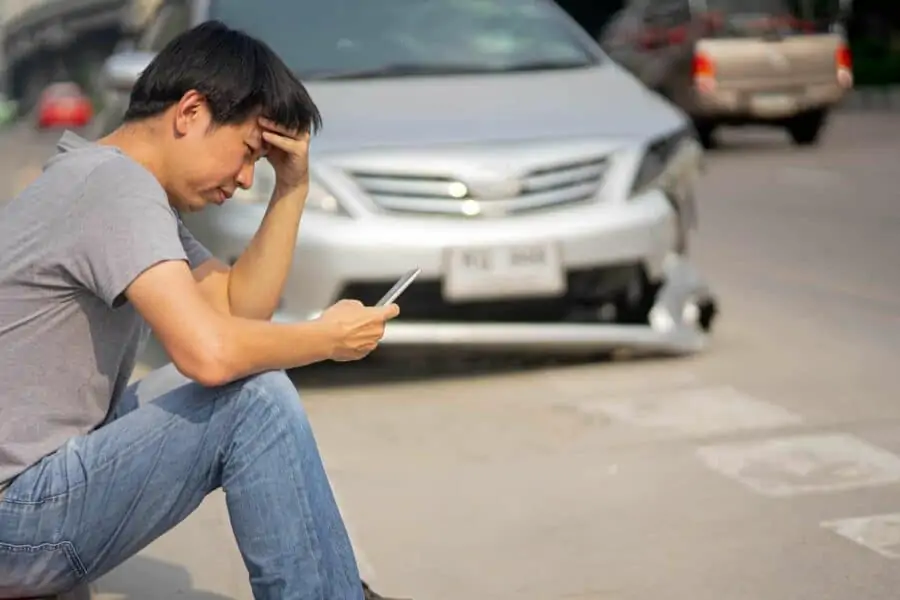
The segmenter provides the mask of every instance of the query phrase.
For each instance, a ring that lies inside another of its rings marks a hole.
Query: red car
[[[66,82],[52,84],[46,88],[42,94],[37,107],[38,127],[42,129],[51,128],[73,128],[84,127],[89,124],[93,117],[93,107],[90,100],[77,84]]]

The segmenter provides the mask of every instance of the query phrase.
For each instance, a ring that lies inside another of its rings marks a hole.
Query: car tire
[[[801,114],[796,116],[791,119],[787,126],[787,130],[794,144],[800,146],[808,146],[815,145],[819,140],[826,121],[826,111],[818,110]]]
[[[697,138],[703,148],[708,150],[716,148],[719,143],[715,134],[716,126],[714,123],[704,122],[695,122],[694,125]]]

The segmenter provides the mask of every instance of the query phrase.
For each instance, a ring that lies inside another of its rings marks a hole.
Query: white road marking
[[[611,394],[620,395],[677,389],[698,384],[697,376],[685,370],[672,370],[670,364],[664,369],[645,364],[636,365],[620,364],[615,367],[599,368],[595,365],[588,367],[564,367],[545,371],[539,375],[537,380],[541,386],[553,394],[555,399],[562,398],[607,397]]]
[[[900,457],[847,434],[824,434],[773,438],[760,441],[731,443],[705,446],[697,450],[698,457],[711,469],[744,485],[759,494],[772,497],[789,497],[803,494],[828,493],[892,484],[900,482]]]
[[[790,426],[801,423],[802,419],[783,408],[754,398],[729,386],[681,388],[669,391],[649,392],[596,401],[581,401],[574,405],[575,410],[588,413],[601,413],[612,419],[628,425],[665,432],[676,435],[697,436],[725,434],[743,431]]]
[[[841,519],[822,522],[821,526],[832,531],[837,534],[892,560],[900,560],[900,513],[892,513],[862,517]]]

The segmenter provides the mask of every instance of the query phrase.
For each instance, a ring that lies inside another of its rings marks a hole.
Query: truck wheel
[[[694,125],[698,140],[705,150],[714,149],[717,145],[717,139],[715,135],[716,125],[708,122],[695,122]]]
[[[787,127],[788,132],[794,144],[801,146],[808,146],[816,144],[819,141],[821,132],[825,124],[826,116],[825,111],[817,110],[801,114],[792,118]]]

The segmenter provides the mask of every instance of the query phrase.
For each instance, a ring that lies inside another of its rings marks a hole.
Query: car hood
[[[313,142],[313,153],[329,153],[378,148],[425,147],[591,137],[612,140],[640,140],[663,134],[682,125],[685,119],[677,109],[659,96],[651,92],[615,65],[575,70],[456,76],[410,77],[309,82],[307,86],[323,117],[324,127]]]

